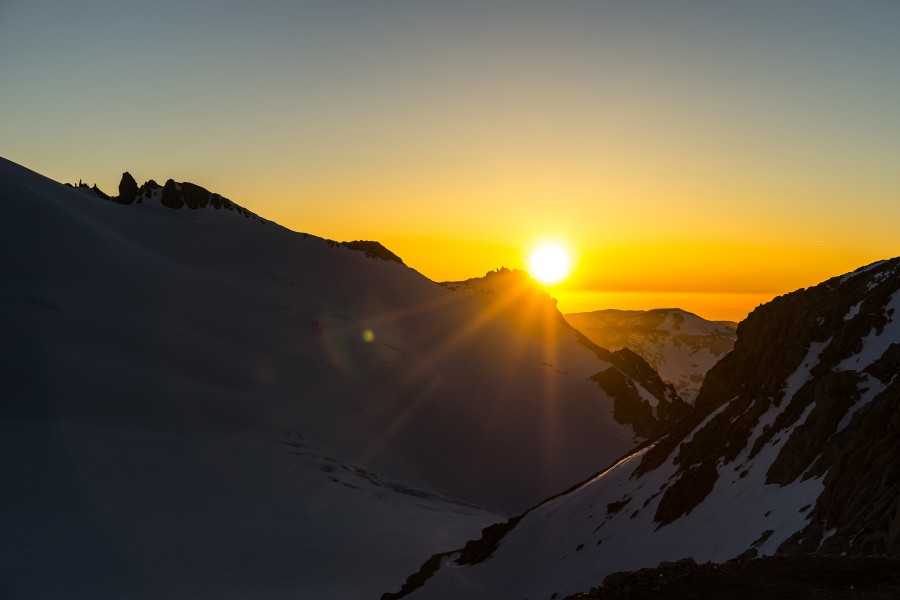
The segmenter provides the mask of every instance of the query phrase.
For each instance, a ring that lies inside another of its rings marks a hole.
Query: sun
[[[571,272],[571,259],[568,251],[558,243],[545,243],[536,247],[531,253],[528,260],[528,270],[532,277],[546,285],[550,285],[558,283],[565,279]]]

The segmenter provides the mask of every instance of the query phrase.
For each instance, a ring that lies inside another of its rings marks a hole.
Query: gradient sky
[[[149,2],[0,0],[0,155],[59,180],[95,182],[112,194],[125,169],[139,180],[192,180],[290,228],[336,239],[378,239],[432,280],[465,279],[501,266],[524,267],[527,249],[545,238],[562,240],[578,255],[575,276],[554,290],[563,311],[680,306],[709,318],[739,319],[759,303],[900,251],[900,2],[884,1],[714,1],[446,2],[167,0]]]

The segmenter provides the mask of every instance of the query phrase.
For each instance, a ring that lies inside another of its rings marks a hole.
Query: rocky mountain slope
[[[711,369],[697,399],[694,412],[667,433],[627,455],[581,485],[548,500],[503,525],[492,527],[461,551],[447,553],[418,573],[403,591],[412,598],[559,597],[597,587],[607,574],[689,557],[701,561],[721,562],[735,557],[795,553],[897,554],[900,548],[900,479],[895,472],[900,458],[900,376],[900,257],[876,263],[810,288],[784,295],[756,309],[739,327],[735,349]]]
[[[682,309],[673,308],[642,311],[633,311],[609,309],[582,313],[569,313],[564,316],[570,324],[598,345],[613,350],[628,348],[645,359],[664,381],[673,385],[681,398],[690,403],[695,400],[707,371],[720,359],[732,350],[736,336],[737,323],[728,321],[709,321]]]

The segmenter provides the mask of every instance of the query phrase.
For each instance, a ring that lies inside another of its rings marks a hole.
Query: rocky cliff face
[[[815,551],[829,539],[826,548],[872,552],[897,549],[900,520],[893,524],[894,514],[882,514],[885,495],[893,492],[892,510],[900,509],[900,480],[887,490],[880,478],[899,455],[900,429],[891,425],[900,388],[897,376],[900,356],[900,318],[895,318],[900,304],[900,260],[895,258],[778,298],[754,311],[739,327],[736,348],[708,374],[709,381],[698,395],[695,420],[717,413],[685,446],[681,435],[674,434],[649,451],[638,471],[648,470],[678,449],[679,481],[692,488],[711,488],[718,474],[717,465],[732,465],[740,472],[767,447],[778,446],[778,452],[766,471],[765,484],[785,486],[799,480],[822,478],[825,489],[803,530],[778,549]],[[663,523],[689,512],[698,503],[670,491],[657,510]],[[844,509],[869,505],[863,516]],[[856,487],[868,500],[847,497]],[[737,460],[739,453],[746,453],[746,463]],[[879,506],[877,517],[871,514],[872,505]]]
[[[626,348],[641,356],[656,370],[664,381],[672,384],[684,400],[692,404],[695,400],[707,371],[720,359],[732,350],[736,336],[737,323],[726,321],[708,321],[690,312],[675,308],[643,311],[609,310],[565,314],[566,320],[595,343],[611,350]]]
[[[900,314],[900,258],[894,258],[778,298],[756,309],[738,328],[735,349],[709,371],[692,414],[663,435],[635,451],[585,483],[538,506],[512,522],[500,540],[482,540],[491,550],[477,569],[438,569],[415,597],[448,598],[464,590],[468,597],[515,597],[548,598],[586,590],[599,584],[608,573],[650,566],[684,557],[720,562],[739,556],[806,553],[851,554],[900,554]]]

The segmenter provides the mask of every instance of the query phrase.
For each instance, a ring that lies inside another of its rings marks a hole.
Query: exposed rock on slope
[[[123,205],[150,203],[155,202],[164,207],[177,210],[185,207],[191,210],[209,209],[233,211],[247,218],[265,225],[268,221],[225,197],[190,182],[176,182],[170,178],[162,187],[152,179],[139,187],[130,172],[124,172],[119,185],[119,195],[111,197],[104,193],[95,185],[91,188],[79,181],[78,189],[87,189],[101,198]],[[369,257],[404,264],[401,258],[376,241],[364,240],[338,242],[327,240],[331,246],[339,245],[352,250],[363,252]],[[77,187],[70,184],[64,184],[70,187]]]
[[[101,198],[107,200],[111,200],[110,196],[106,194],[95,184],[93,186],[89,186],[85,183],[80,180],[76,187],[76,185],[69,183],[63,184],[68,187],[77,189],[80,191],[86,191],[91,192],[95,195]]]
[[[649,438],[659,434],[690,414],[691,407],[679,397],[671,384],[665,383],[643,358],[625,348],[612,352],[598,347],[596,352],[614,366],[595,374],[590,378],[614,399],[614,414],[617,421],[631,425],[639,436]]]
[[[235,212],[263,224],[269,222],[254,213],[222,196],[190,182],[176,182],[170,178],[162,187],[152,179],[138,187],[136,181],[129,172],[124,172],[118,188],[120,195],[111,197],[104,193],[95,185],[91,188],[80,182],[76,189],[89,189],[99,197],[120,204],[128,205],[148,202],[157,203],[168,208],[175,209],[186,207],[192,210],[203,209],[208,207],[217,210],[222,209]],[[77,187],[67,183],[68,187]]]
[[[707,371],[734,347],[737,323],[726,321],[708,321],[692,313],[677,308],[642,311],[604,310],[582,313],[571,313],[564,315],[567,321],[598,345],[614,350],[628,348],[642,357],[657,371],[663,380],[673,385],[683,399],[690,403],[694,402]]]
[[[392,252],[377,241],[361,240],[349,241],[341,242],[341,245],[349,249],[364,252],[369,257],[398,263],[402,265],[405,264],[401,258]]]
[[[115,200],[120,203],[125,204],[130,204],[134,202],[140,190],[134,178],[128,172],[124,172],[118,188],[119,190],[119,195]]]
[[[438,569],[413,598],[553,597],[583,591],[598,584],[608,574],[692,556],[698,560],[720,562],[742,555],[808,552],[863,554],[900,552],[900,444],[898,353],[900,338],[900,259],[895,258],[778,298],[756,309],[739,327],[736,348],[709,371],[692,415],[655,441],[639,449],[584,484],[529,511],[498,541],[492,539],[490,556],[475,568],[455,566]]]

